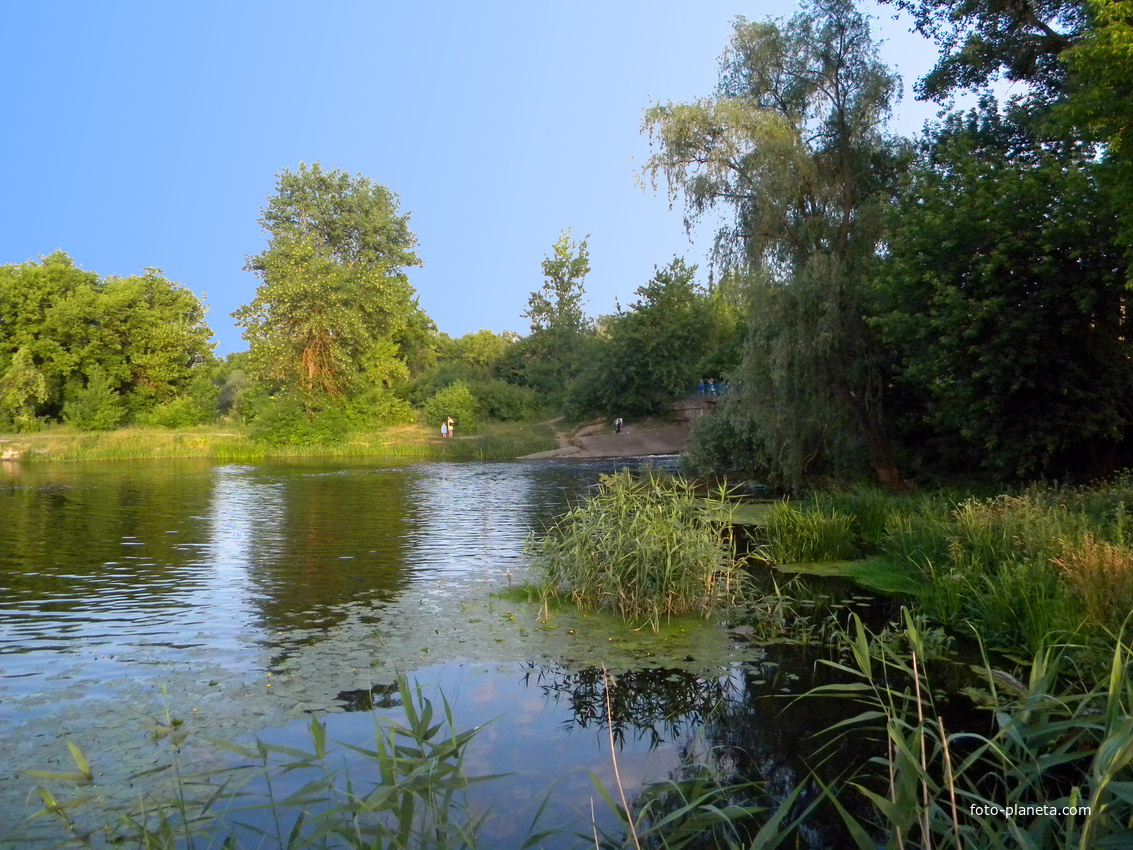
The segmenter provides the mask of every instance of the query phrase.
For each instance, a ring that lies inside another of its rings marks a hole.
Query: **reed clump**
[[[540,576],[546,597],[564,595],[582,609],[606,609],[618,612],[627,622],[649,623],[656,631],[662,620],[693,613],[707,615],[717,607],[732,603],[744,594],[744,575],[732,535],[731,507],[723,491],[704,499],[688,481],[649,470],[640,478],[626,471],[602,477],[594,494],[557,519],[541,538],[531,538],[526,548]]]
[[[787,502],[779,502],[768,511],[765,521],[766,556],[777,563],[784,564],[844,560],[854,556],[856,548],[852,517],[835,509],[814,503],[801,511]]]
[[[1069,584],[1080,602],[1087,625],[1115,630],[1121,626],[1123,620],[1133,608],[1133,551],[1127,546],[1102,540],[1087,532],[1078,540],[1062,541],[1062,551],[1051,560]]]
[[[846,781],[825,790],[857,847],[945,848],[1092,848],[1133,846],[1133,686],[1126,651],[1120,638],[1111,646],[1108,674],[1092,685],[1082,683],[1065,648],[1048,642],[1033,656],[1025,682],[992,667],[983,657],[987,699],[995,709],[991,732],[950,728],[931,673],[929,635],[907,611],[900,643],[873,640],[856,615],[846,639],[847,662],[825,661],[847,677],[845,682],[816,688],[811,694],[831,694],[861,701],[864,711],[827,732],[866,727],[873,729],[884,753],[873,757]],[[873,818],[852,814],[847,804],[856,792],[871,803]]]

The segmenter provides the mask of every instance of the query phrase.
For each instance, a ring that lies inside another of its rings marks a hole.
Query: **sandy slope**
[[[561,448],[525,456],[529,458],[589,458],[642,456],[679,453],[687,447],[689,439],[689,427],[687,423],[659,423],[652,420],[641,423],[625,425],[620,434],[615,434],[611,424],[589,424],[581,426],[570,433],[559,431],[558,436]]]

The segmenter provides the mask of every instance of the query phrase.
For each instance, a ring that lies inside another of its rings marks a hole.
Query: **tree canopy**
[[[35,261],[0,267],[0,416],[21,428],[33,427],[37,418],[56,420],[67,417],[67,408],[93,393],[116,411],[95,420],[107,428],[143,414],[185,393],[203,368],[213,362],[211,336],[202,302],[188,289],[165,278],[159,269],[147,269],[141,276],[103,278],[79,268],[67,254],[58,252]]]
[[[397,340],[413,322],[418,309],[405,269],[420,263],[414,251],[416,240],[408,227],[408,216],[399,213],[396,196],[386,187],[363,176],[301,163],[297,171],[282,170],[260,222],[269,234],[269,245],[262,253],[248,258],[247,267],[262,279],[253,301],[233,314],[250,345],[253,365],[262,376],[308,396],[337,399],[378,387],[389,387],[407,375]]]
[[[735,219],[717,234],[717,255],[726,266],[742,270],[748,280],[750,304],[747,353],[737,376],[744,390],[730,411],[753,435],[758,465],[776,481],[795,483],[820,471],[862,463],[854,457],[864,451],[881,480],[898,478],[878,408],[879,377],[871,364],[870,335],[860,308],[861,283],[877,256],[883,210],[906,158],[903,145],[885,135],[882,128],[897,90],[897,78],[879,61],[866,19],[846,0],[820,0],[785,22],[737,22],[723,64],[717,97],[686,104],[659,104],[646,111],[645,127],[660,148],[644,167],[647,176],[665,179],[674,197],[683,195],[690,222],[716,206],[730,207]]]

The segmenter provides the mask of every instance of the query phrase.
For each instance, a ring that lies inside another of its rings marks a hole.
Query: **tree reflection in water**
[[[557,702],[565,702],[571,707],[571,715],[563,724],[564,732],[574,728],[607,728],[607,694],[609,698],[610,725],[617,746],[624,746],[627,732],[637,740],[649,740],[650,749],[681,740],[701,726],[710,715],[719,709],[733,688],[731,677],[712,678],[700,676],[681,670],[661,668],[629,670],[610,675],[600,668],[585,668],[579,671],[545,668],[530,664],[524,678],[525,684],[538,686],[547,697]]]
[[[706,781],[721,789],[717,805],[756,806],[773,811],[794,796],[786,823],[808,812],[798,831],[802,847],[835,847],[851,840],[834,809],[815,804],[822,795],[821,784],[837,783],[876,753],[876,743],[862,737],[836,736],[824,732],[861,710],[852,700],[803,696],[811,688],[834,680],[830,668],[817,662],[824,652],[816,647],[772,646],[765,664],[729,668],[714,676],[667,668],[631,670],[608,674],[600,668],[570,670],[529,665],[523,676],[524,685],[539,688],[548,699],[571,708],[563,730],[610,727],[619,750],[629,740],[648,741],[651,750],[667,744],[677,746],[682,764],[669,776],[673,783],[642,789],[634,808],[649,804],[648,822],[656,823],[686,804],[686,798],[671,789],[682,785],[703,787]],[[755,817],[748,826],[736,825],[740,833],[754,835],[766,818]]]

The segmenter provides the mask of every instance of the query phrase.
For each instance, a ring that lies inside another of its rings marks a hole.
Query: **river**
[[[391,686],[403,672],[433,700],[448,699],[460,729],[487,723],[468,750],[469,773],[511,775],[480,787],[475,803],[493,808],[485,827],[491,846],[519,846],[545,791],[554,799],[541,823],[589,832],[592,810],[601,828],[613,828],[591,778],[615,788],[605,704],[609,671],[619,777],[629,792],[676,773],[683,760],[730,742],[732,768],[785,781],[797,779],[796,740],[805,734],[798,715],[779,720],[782,697],[808,686],[782,657],[730,637],[722,624],[693,621],[654,633],[629,629],[603,616],[546,612],[499,594],[527,577],[523,541],[607,472],[639,461],[536,462],[389,464],[358,461],[217,465],[197,461],[0,466],[0,727],[0,824],[13,831],[34,808],[27,794],[38,783],[21,770],[74,771],[68,740],[90,756],[105,805],[126,805],[175,762],[183,770],[219,769],[232,761],[209,738],[300,745],[314,716],[326,722],[328,739],[363,746],[374,739],[371,712],[404,718]],[[342,756],[348,769],[365,771],[365,766]]]

